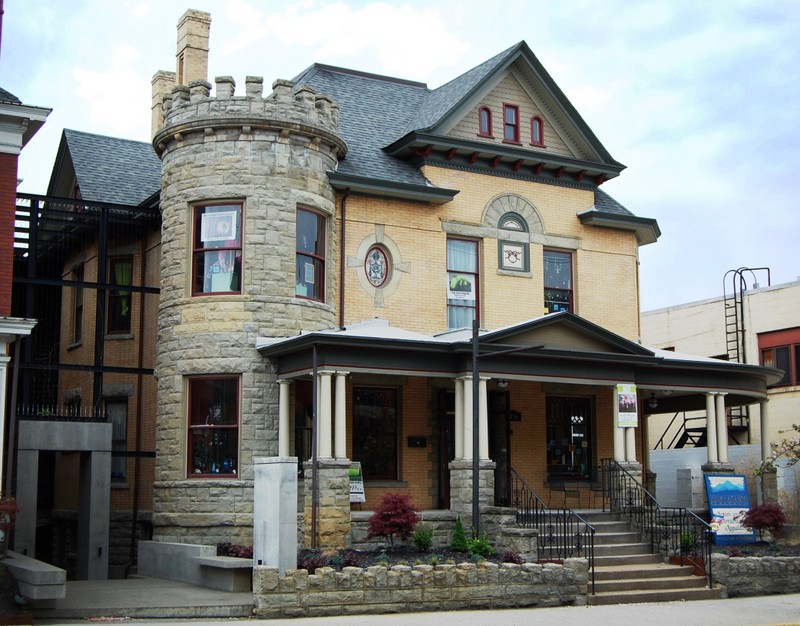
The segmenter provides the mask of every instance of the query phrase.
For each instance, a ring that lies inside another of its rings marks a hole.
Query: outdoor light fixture
[[[508,386],[509,382],[507,379],[498,379],[497,384],[498,388],[503,389],[504,389]]]
[[[658,402],[656,398],[654,393],[651,393],[651,396],[648,402],[649,407],[654,409],[658,407]]]

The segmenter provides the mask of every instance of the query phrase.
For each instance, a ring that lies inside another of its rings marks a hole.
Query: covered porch
[[[478,505],[510,506],[521,484],[552,508],[593,508],[598,506],[600,461],[609,457],[642,477],[647,467],[647,400],[653,392],[680,402],[700,404],[713,412],[717,444],[709,455],[708,471],[726,471],[726,441],[725,407],[737,403],[766,402],[766,388],[778,374],[775,370],[651,350],[621,337],[571,313],[557,313],[499,330],[480,332],[476,347],[469,329],[427,336],[398,329],[381,320],[286,338],[260,340],[258,351],[275,362],[280,390],[278,456],[297,456],[302,463],[313,456],[314,424],[317,436],[316,458],[319,469],[345,475],[352,462],[362,464],[367,509],[375,508],[384,492],[405,492],[421,510],[449,510],[468,520],[472,509],[474,460],[479,467]],[[639,391],[635,412],[639,420],[620,425],[619,384],[634,385]],[[334,506],[350,510],[347,486]]]

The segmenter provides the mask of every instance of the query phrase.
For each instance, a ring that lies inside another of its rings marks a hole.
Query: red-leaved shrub
[[[414,532],[419,522],[419,517],[409,495],[394,493],[386,493],[369,519],[368,534],[368,539],[375,537],[388,537],[391,546],[394,547],[394,535],[406,541]]]
[[[755,529],[759,537],[759,541],[763,539],[762,535],[765,530],[770,531],[774,536],[779,537],[781,530],[786,522],[786,516],[780,504],[774,503],[764,503],[751,508],[742,519],[742,523],[747,527]]]

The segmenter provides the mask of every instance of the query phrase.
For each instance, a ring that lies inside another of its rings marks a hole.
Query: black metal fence
[[[603,462],[603,471],[607,477],[611,510],[625,516],[650,544],[652,553],[662,553],[668,559],[693,566],[704,571],[709,588],[713,585],[713,579],[711,562],[712,536],[710,525],[688,509],[677,507],[664,507],[643,487],[639,481],[617,462],[607,458]]]
[[[574,511],[565,508],[555,509],[548,508],[514,469],[510,468],[510,476],[512,505],[516,510],[517,524],[523,528],[534,528],[538,530],[538,561],[562,561],[567,558],[587,558],[589,566],[589,572],[593,594],[595,579],[594,550],[595,528]]]

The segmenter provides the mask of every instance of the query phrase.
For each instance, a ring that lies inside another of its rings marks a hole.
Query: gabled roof
[[[65,129],[62,136],[48,190],[48,195],[61,195],[71,193],[71,189],[58,191],[60,186],[71,184],[71,175],[73,171],[83,200],[137,206],[161,189],[161,163],[150,143],[105,136]]]

